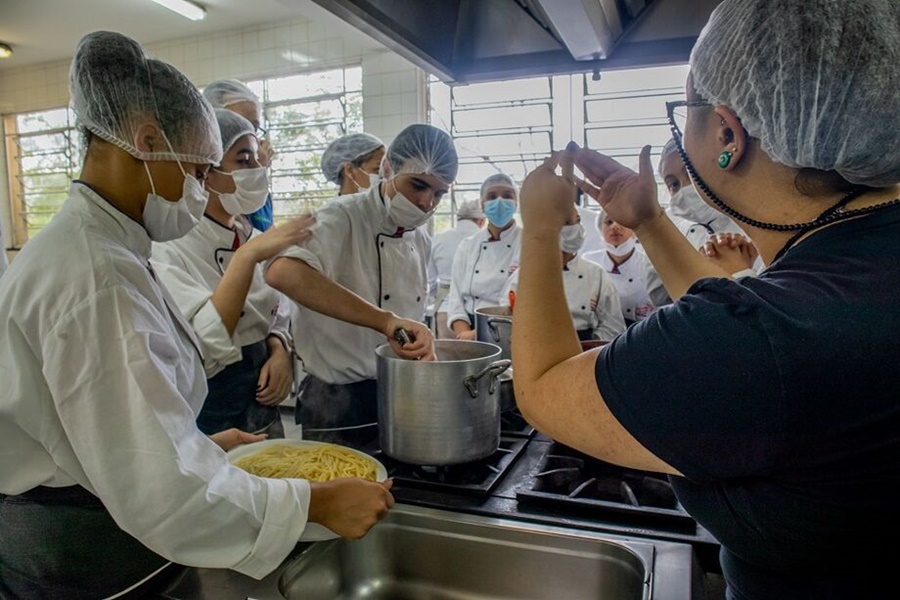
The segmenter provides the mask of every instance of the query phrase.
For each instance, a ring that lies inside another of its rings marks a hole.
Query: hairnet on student
[[[663,163],[669,155],[677,153],[677,146],[674,139],[670,138],[668,142],[664,146],[661,153],[658,165],[658,171],[662,176]]]
[[[456,215],[458,219],[481,219],[486,218],[479,200],[471,200],[463,203],[458,207]]]
[[[232,111],[220,108],[215,110],[215,115],[218,122],[222,145],[223,153],[227,153],[236,142],[245,135],[256,135],[254,125],[248,120],[242,116]]]
[[[226,79],[212,82],[204,88],[203,94],[214,108],[226,108],[234,104],[247,101],[260,105],[259,97],[247,86],[243,83],[234,79]]]
[[[900,3],[893,0],[807,0],[801,1],[765,0],[725,0],[716,8],[691,52],[691,70],[694,88],[705,100],[732,108],[750,135],[760,139],[762,148],[773,160],[795,168],[805,167],[835,171],[852,183],[878,187],[900,182],[900,148],[895,140],[900,111]]]
[[[511,178],[507,175],[502,173],[498,173],[488,177],[482,184],[480,191],[480,198],[484,198],[486,192],[491,188],[497,186],[501,186],[511,188],[516,193],[516,197],[518,197],[518,188]]]
[[[404,174],[423,174],[432,175],[447,185],[453,184],[458,171],[458,156],[450,135],[434,126],[423,124],[414,124],[406,127],[395,137],[388,148],[386,155],[393,175]]]
[[[326,179],[336,184],[341,184],[341,173],[345,162],[352,162],[385,146],[384,142],[375,136],[367,133],[352,133],[340,137],[332,141],[324,151],[321,161],[321,170]]]
[[[77,126],[119,147],[140,160],[179,161],[198,164],[218,164],[222,157],[222,146],[213,110],[197,88],[181,73],[169,64],[149,57],[137,42],[119,33],[99,31],[84,36],[78,44],[69,70],[69,89]],[[148,123],[158,126],[168,143],[157,146],[150,151],[139,151],[135,145],[139,127]]]

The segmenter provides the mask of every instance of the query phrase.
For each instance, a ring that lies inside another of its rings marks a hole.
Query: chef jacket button
[[[587,309],[586,308],[586,306],[582,305],[581,308],[583,310]]]
[[[504,273],[504,270],[502,269],[499,271],[502,273]]]
[[[579,275],[578,278],[581,279],[583,278],[583,275]]]
[[[487,245],[483,246],[483,250],[487,250],[487,246],[485,246]]]
[[[219,257],[218,259],[219,263],[223,263],[224,262],[224,258],[223,257]]]
[[[420,296],[417,296],[416,301],[419,302],[420,302],[421,298]]]
[[[480,271],[479,270],[475,270],[475,272],[477,275]]]
[[[384,300],[386,301],[390,299],[390,295],[389,294],[385,294],[387,295],[384,295]]]
[[[511,248],[511,245],[509,244],[507,244],[507,248]]]
[[[475,300],[478,300],[480,298],[477,296],[475,296]]]
[[[240,314],[240,317],[244,317],[245,315],[245,311],[242,310]]]
[[[626,312],[629,312],[630,314],[631,310],[629,307],[627,310],[626,308]]]
[[[629,282],[633,282],[633,278],[629,278],[628,280]]]
[[[380,246],[383,247],[384,247],[384,242],[382,242],[384,241],[380,242]]]

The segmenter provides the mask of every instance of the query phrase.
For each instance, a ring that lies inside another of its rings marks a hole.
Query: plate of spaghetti
[[[302,478],[316,483],[343,477],[357,477],[379,482],[387,480],[387,471],[380,462],[364,453],[344,446],[316,441],[281,439],[274,439],[240,446],[231,450],[227,454],[229,461],[236,466],[254,475],[272,478]],[[308,523],[300,541],[320,541],[339,537],[334,532],[317,523]]]

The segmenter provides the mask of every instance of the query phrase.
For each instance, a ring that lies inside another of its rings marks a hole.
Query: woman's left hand
[[[572,164],[572,155],[568,153],[559,153],[555,152],[528,175],[522,185],[520,193],[520,211],[523,222],[523,230],[529,233],[546,234],[557,236],[570,215],[574,204],[576,189],[571,176]],[[556,175],[556,166],[562,166],[563,176]]]
[[[259,435],[246,432],[236,428],[232,428],[207,436],[214,442],[224,451],[228,451],[240,445],[262,441],[268,437],[265,434]]]
[[[270,345],[270,354],[268,359],[262,367],[258,382],[256,400],[261,404],[268,406],[277,406],[288,396],[293,379],[293,367],[290,355],[279,342]]]

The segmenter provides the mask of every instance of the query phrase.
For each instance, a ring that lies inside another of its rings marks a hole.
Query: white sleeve
[[[332,203],[316,211],[316,224],[314,228],[312,237],[301,246],[294,245],[282,251],[275,258],[285,257],[301,260],[330,279],[334,279],[338,264],[349,246],[352,234],[350,218],[346,208],[338,204]],[[266,269],[271,262],[274,258],[266,264]]]
[[[595,312],[597,320],[597,326],[594,331],[594,337],[599,340],[610,341],[625,330],[626,326],[623,315],[620,298],[612,278],[601,268],[599,271],[600,277],[599,294]]]
[[[259,579],[277,567],[294,547],[306,525],[310,496],[308,481],[257,478],[231,465],[223,451],[195,427],[195,415],[175,384],[176,373],[185,353],[174,336],[171,321],[141,295],[120,287],[104,289],[55,326],[44,339],[43,360],[48,385],[74,456],[82,472],[73,474],[78,483],[97,495],[122,529],[168,560],[190,566],[232,569]]]
[[[208,379],[222,371],[225,367],[242,359],[242,353],[229,334],[221,317],[211,300],[213,291],[204,284],[201,275],[191,273],[190,265],[185,262],[182,257],[163,244],[154,245],[154,257],[151,262],[158,279],[169,293],[181,312],[190,323],[200,343],[204,358],[204,367]]]
[[[641,267],[641,274],[649,297],[655,308],[673,303],[665,288],[662,281],[657,272],[648,258],[644,257]]]
[[[462,293],[468,292],[467,278],[470,267],[468,258],[471,253],[469,249],[470,243],[475,238],[466,238],[459,246],[454,256],[451,271],[451,284],[444,304],[447,314],[447,324],[452,330],[452,323],[457,320],[465,321],[474,329],[474,323],[470,323]]]

